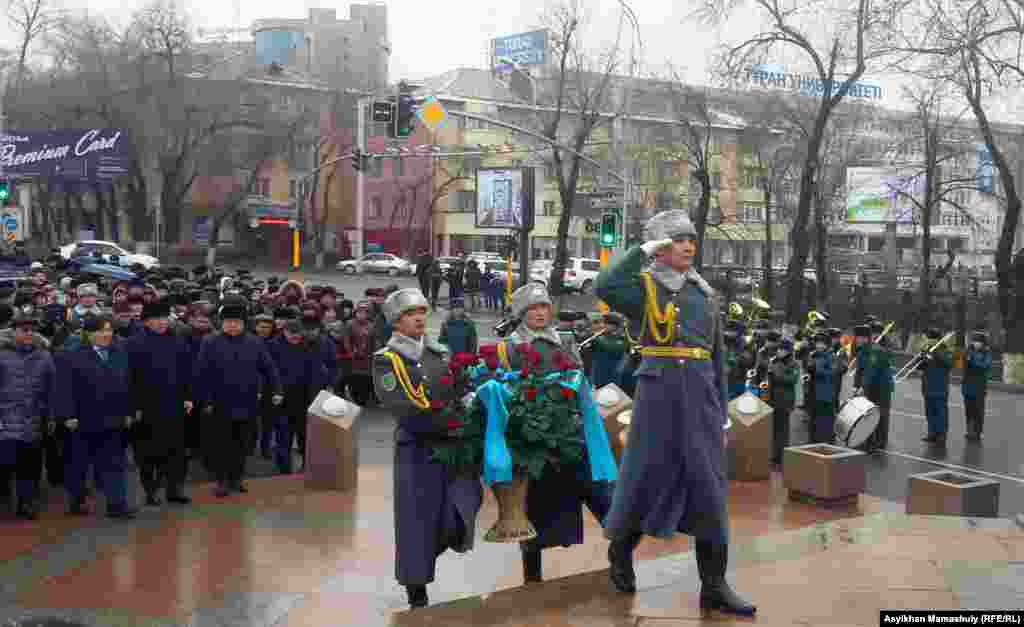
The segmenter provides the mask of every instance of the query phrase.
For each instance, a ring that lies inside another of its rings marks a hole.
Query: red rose
[[[454,419],[448,421],[448,429],[450,430],[459,428],[464,426],[464,422]]]
[[[515,348],[516,352],[526,354],[533,352],[531,344],[526,342],[518,344]]]
[[[492,345],[484,345],[479,348],[479,356],[485,359],[485,360],[489,357],[496,356],[498,348],[497,345],[490,344]]]
[[[556,353],[554,360],[557,370],[571,370],[575,368],[576,364],[569,358],[562,353]]]
[[[569,388],[561,388],[561,393],[562,397],[568,400],[572,400],[575,396],[575,391]]]
[[[536,398],[537,394],[537,390],[533,387],[529,387],[525,389],[525,396],[528,401],[532,401]]]
[[[527,358],[531,368],[536,368],[540,366],[542,359],[540,353],[536,352],[529,352]]]
[[[484,359],[486,367],[491,370],[497,370],[500,366],[498,358],[495,356],[485,356]]]
[[[528,376],[529,372],[529,368],[525,365],[521,368],[520,372],[521,376],[526,377],[524,376]]]
[[[455,379],[450,375],[443,375],[439,378],[439,382],[441,385],[448,386],[452,385]]]
[[[473,365],[477,363],[478,357],[471,353],[463,352],[459,352],[452,356],[450,363],[450,367],[460,370]]]
[[[430,401],[431,408],[435,409],[439,409],[443,408],[445,404],[442,400],[435,399]]]

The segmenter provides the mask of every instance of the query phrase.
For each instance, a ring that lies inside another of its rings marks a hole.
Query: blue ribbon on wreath
[[[498,370],[491,379],[477,388],[477,398],[485,408],[487,420],[484,445],[483,481],[486,486],[512,481],[513,467],[511,455],[505,437],[509,417],[508,404],[516,394],[514,387],[520,379],[519,372]],[[578,369],[567,373],[560,372],[552,373],[544,378],[545,382],[557,382],[561,387],[573,390],[581,413],[586,447],[592,480],[597,481],[615,481],[617,477],[617,468],[603,423],[592,396],[590,384]]]

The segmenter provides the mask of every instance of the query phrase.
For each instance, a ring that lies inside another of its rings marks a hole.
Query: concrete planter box
[[[856,501],[865,488],[866,482],[866,454],[860,451],[827,444],[810,444],[786,448],[783,454],[783,480],[791,498],[802,500],[811,500],[820,504],[844,504]]]
[[[992,480],[946,470],[911,475],[908,480],[906,510],[907,514],[981,517],[998,517],[999,503],[999,483]]]

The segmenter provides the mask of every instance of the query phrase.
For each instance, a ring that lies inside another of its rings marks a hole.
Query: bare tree
[[[550,140],[562,142],[578,153],[583,153],[596,129],[618,116],[613,111],[613,75],[619,64],[619,41],[615,42],[606,52],[593,56],[586,51],[582,43],[583,16],[578,5],[570,1],[553,8],[546,19],[550,34],[550,45],[556,69],[551,81],[540,81],[538,103],[549,110],[540,115],[541,133]],[[551,157],[561,203],[555,258],[549,283],[555,296],[561,296],[565,269],[568,259],[567,240],[575,203],[578,183],[582,175],[584,161],[577,155],[554,146]],[[527,260],[523,256],[520,276],[524,282],[529,275]]]
[[[749,0],[759,14],[766,17],[768,26],[758,34],[739,43],[724,46],[718,61],[727,76],[736,78],[750,71],[750,66],[780,48],[795,51],[812,67],[818,93],[814,97],[814,113],[803,151],[798,202],[790,239],[794,251],[787,270],[787,319],[795,322],[801,299],[801,282],[810,242],[805,234],[810,218],[821,168],[822,150],[829,120],[837,108],[869,68],[890,50],[878,40],[877,35],[885,33],[882,27],[897,8],[895,3],[886,3],[869,0],[847,0],[829,8],[828,13],[833,32],[826,41],[818,42],[815,36],[823,9],[820,3],[808,0],[785,4],[777,0]],[[737,0],[702,0],[700,15],[707,23],[722,24],[748,3]]]
[[[15,94],[19,93],[26,76],[30,48],[52,27],[56,12],[47,0],[9,0],[7,16],[15,31],[18,41],[17,56],[15,76]]]

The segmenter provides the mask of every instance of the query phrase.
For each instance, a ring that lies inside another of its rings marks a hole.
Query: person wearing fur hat
[[[302,284],[294,280],[288,280],[283,283],[278,291],[280,304],[292,306],[299,306],[302,301],[305,300],[305,290]]]
[[[587,506],[597,520],[603,521],[610,505],[611,489],[610,483],[592,481],[588,456],[578,464],[560,468],[548,467],[539,480],[530,480],[527,493],[526,512],[537,533],[537,538],[520,543],[524,580],[528,583],[542,582],[542,551],[549,548],[570,546],[583,543],[583,504]],[[498,362],[504,370],[520,370],[525,358],[517,347],[527,344],[540,358],[534,369],[539,375],[565,369],[566,362],[576,369],[582,368],[582,361],[572,333],[560,334],[554,326],[553,304],[546,287],[536,282],[520,287],[511,296],[512,317],[521,321],[517,329],[497,344]],[[579,438],[583,438],[581,422]]]
[[[952,366],[952,355],[944,346],[940,345],[931,352],[922,352],[922,361],[919,367],[923,372],[921,377],[922,393],[924,400],[928,433],[922,439],[926,442],[940,446],[945,446],[948,428],[948,404],[950,373]],[[930,328],[926,331],[927,349],[936,346],[941,337],[941,331],[936,328]]]
[[[679,532],[694,536],[696,561],[701,581],[700,607],[744,615],[754,615],[756,607],[739,596],[726,581],[728,554],[728,523],[724,458],[729,423],[719,296],[691,265],[697,252],[697,234],[686,210],[675,209],[658,213],[645,224],[645,243],[629,249],[601,271],[595,282],[595,294],[612,309],[632,320],[645,320],[635,403],[629,437],[611,507],[605,523],[606,534],[612,541],[609,550],[611,583],[623,593],[635,593],[637,583],[631,555],[644,534],[665,538]],[[645,270],[650,257],[654,262]]]
[[[128,359],[128,386],[131,397],[131,404],[136,420],[132,428],[133,448],[136,454],[140,478],[146,494],[146,505],[158,507],[161,503],[158,493],[162,486],[168,503],[187,504],[191,500],[183,493],[187,470],[186,433],[186,416],[194,410],[190,395],[191,365],[190,355],[184,339],[170,332],[170,307],[165,303],[155,302],[146,305],[142,314],[144,330],[125,342],[125,349]]]
[[[769,403],[773,409],[772,423],[773,427],[772,454],[771,462],[781,466],[783,450],[789,446],[791,426],[790,418],[796,401],[796,387],[800,377],[800,368],[793,355],[794,345],[790,338],[781,338],[776,354],[769,364]]]
[[[244,307],[236,305],[224,305],[219,312],[222,332],[208,337],[203,342],[194,368],[193,393],[194,401],[203,407],[205,430],[202,442],[210,447],[207,459],[217,483],[216,495],[222,499],[232,492],[248,492],[243,481],[247,456],[253,444],[253,422],[258,413],[259,396],[262,382],[272,391],[272,403],[278,407],[283,400],[278,372],[262,340],[243,332],[247,313]]]
[[[366,406],[374,400],[370,363],[372,354],[370,336],[372,329],[371,313],[372,305],[370,301],[364,299],[356,305],[353,317],[346,322],[338,341],[338,355],[343,378],[338,391],[343,393],[347,390],[348,398],[360,406]]]
[[[70,310],[70,321],[75,324],[80,324],[82,319],[87,315],[101,315],[102,309],[97,302],[99,295],[98,286],[94,283],[88,283],[79,286],[76,291],[78,303]]]
[[[126,519],[135,517],[135,509],[129,506],[126,481],[127,430],[133,422],[128,384],[127,357],[122,347],[115,341],[113,323],[109,317],[87,315],[82,322],[82,342],[75,350],[63,353],[57,361],[58,379],[58,392],[55,396],[54,413],[68,430],[64,448],[67,459],[65,486],[71,500],[69,512],[74,515],[87,515],[85,482],[91,467],[107,499],[106,512],[108,517]]]
[[[426,585],[434,580],[436,559],[448,549],[464,553],[472,548],[476,516],[482,502],[482,487],[478,478],[461,473],[452,467],[432,460],[433,444],[440,439],[454,437],[447,418],[435,409],[430,393],[438,388],[440,377],[448,375],[448,354],[444,346],[426,337],[426,321],[429,303],[419,290],[410,288],[392,293],[384,303],[384,312],[395,331],[386,345],[374,354],[372,365],[374,386],[383,408],[393,413],[398,423],[395,433],[394,476],[395,573],[397,581],[406,587],[409,604],[414,608],[427,606],[428,600]]]
[[[16,476],[17,517],[33,521],[38,516],[39,491],[42,469],[44,430],[52,418],[50,408],[56,389],[56,372],[54,363],[49,351],[49,342],[36,332],[36,319],[19,311],[13,318],[11,328],[0,331],[0,397],[17,401],[9,404],[5,409],[0,427],[0,491],[6,493],[11,475]]]

